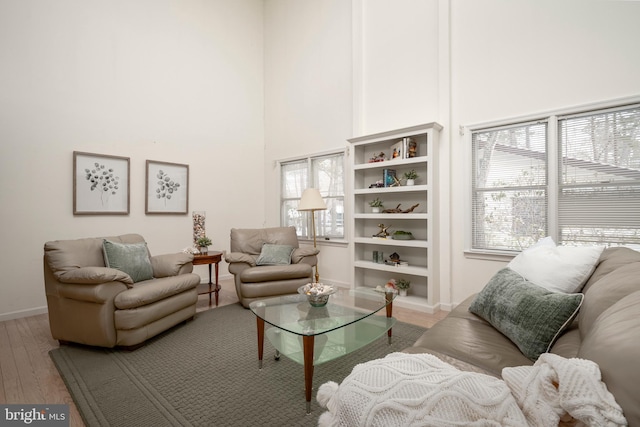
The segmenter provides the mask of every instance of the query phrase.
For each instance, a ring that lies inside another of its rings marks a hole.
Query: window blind
[[[561,241],[577,244],[640,244],[640,104],[618,108],[558,118],[559,181],[558,216],[559,237]]]
[[[548,124],[545,120],[497,128],[472,131],[472,175],[472,249],[511,250],[518,251],[529,246],[547,233],[547,209],[548,199],[547,176],[547,130]]]

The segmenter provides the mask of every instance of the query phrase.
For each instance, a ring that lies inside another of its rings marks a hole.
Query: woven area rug
[[[317,388],[327,381],[342,381],[356,364],[384,356],[412,345],[425,329],[399,322],[393,327],[393,343],[388,345],[386,336],[353,353],[315,367],[311,413],[307,416],[304,395],[304,374],[302,366],[283,356],[278,361],[274,360],[275,350],[266,339],[263,369],[258,369],[255,316],[238,303],[198,313],[194,320],[178,326],[152,339],[144,346],[134,351],[113,350],[71,345],[51,350],[50,354],[87,425],[94,426],[314,426],[323,410],[315,400]]]

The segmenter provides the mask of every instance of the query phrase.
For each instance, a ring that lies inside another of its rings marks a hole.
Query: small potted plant
[[[378,198],[375,199],[369,202],[369,204],[372,208],[372,212],[376,213],[380,213],[383,207],[383,201],[382,201]]]
[[[407,291],[410,287],[410,281],[405,279],[400,278],[402,279],[397,279],[395,282],[396,287],[398,290],[400,296],[405,296],[407,295]]]
[[[208,248],[212,243],[211,239],[206,236],[205,236],[198,238],[196,241],[196,245],[198,246],[200,254],[204,255],[208,253]]]
[[[404,173],[404,177],[406,180],[406,184],[407,186],[411,186],[415,184],[415,181],[419,176],[415,170],[416,169],[413,169],[409,171]]]

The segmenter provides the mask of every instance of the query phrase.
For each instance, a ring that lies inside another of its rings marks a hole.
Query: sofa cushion
[[[104,238],[103,243],[104,261],[107,267],[117,269],[126,273],[130,276],[134,283],[146,280],[153,278],[153,269],[149,258],[149,254],[146,242],[134,243],[128,244],[113,242]]]
[[[640,426],[640,406],[637,401],[640,394],[640,370],[637,365],[640,358],[640,341],[637,334],[640,329],[640,290],[623,298],[608,308],[602,313],[584,338],[577,357],[591,360],[599,365],[602,376],[602,381],[606,384],[608,389],[615,397],[617,402],[622,408],[629,426]]]
[[[605,276],[620,267],[633,262],[640,262],[640,252],[624,247],[613,247],[609,248],[606,248],[602,253],[598,264],[595,270],[585,285],[582,291],[583,293],[587,293],[591,286]]]
[[[548,237],[522,252],[509,263],[508,267],[530,281],[537,285],[552,291],[571,293],[580,291],[593,272],[603,250],[604,246],[583,246],[579,247],[565,246],[558,246]]]
[[[640,290],[640,261],[624,265],[612,271],[608,274],[602,277],[590,286],[589,290],[585,295],[585,299],[578,318],[580,326],[580,332],[583,339],[590,331],[598,321],[600,315],[606,310],[620,300],[630,294]]]
[[[508,268],[504,268],[497,273],[476,297],[469,308],[470,311],[485,319],[517,345],[524,355],[531,360],[536,360],[540,354],[547,352],[562,331],[568,327],[575,316],[584,298],[583,294],[567,294],[553,292],[529,282],[519,274]]]
[[[263,246],[260,254],[256,261],[256,265],[287,265],[291,263],[291,255],[294,249],[294,247],[290,245],[282,245],[265,243]]]

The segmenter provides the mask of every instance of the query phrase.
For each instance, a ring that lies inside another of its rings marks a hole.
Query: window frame
[[[640,96],[636,96],[589,104],[497,121],[460,126],[460,132],[465,144],[465,181],[467,189],[465,200],[465,255],[469,258],[503,261],[507,261],[519,253],[519,250],[505,250],[473,248],[473,193],[474,189],[473,162],[474,158],[473,149],[473,134],[477,132],[513,126],[539,121],[548,123],[547,132],[547,189],[548,193],[546,218],[547,222],[547,235],[551,236],[556,242],[560,243],[558,218],[560,183],[559,179],[560,171],[559,155],[560,149],[559,124],[560,120],[569,116],[600,112],[604,113],[608,110],[615,109],[631,108],[640,103]]]
[[[283,190],[283,165],[298,163],[305,164],[307,185],[305,188],[319,188],[318,184],[315,182],[317,174],[313,170],[314,161],[327,157],[340,156],[341,160],[343,173],[341,195],[329,196],[321,190],[321,196],[326,203],[328,199],[341,199],[343,208],[342,217],[342,228],[343,232],[342,236],[338,235],[331,235],[327,236],[320,232],[325,228],[321,223],[321,215],[329,211],[319,211],[315,212],[316,234],[317,243],[329,241],[339,242],[346,241],[347,235],[347,225],[345,219],[347,207],[346,206],[346,193],[347,179],[346,162],[347,152],[345,148],[318,153],[315,153],[304,156],[283,159],[278,161],[279,171],[278,179],[279,179],[280,200],[279,209],[280,226],[289,226],[286,221],[286,213],[283,208],[286,202],[299,201],[304,190],[304,187],[301,191],[299,197],[284,197]],[[305,212],[305,222],[306,226],[303,231],[310,231],[312,226],[311,212]],[[313,235],[304,233],[297,229],[298,240],[309,241],[313,240]]]

